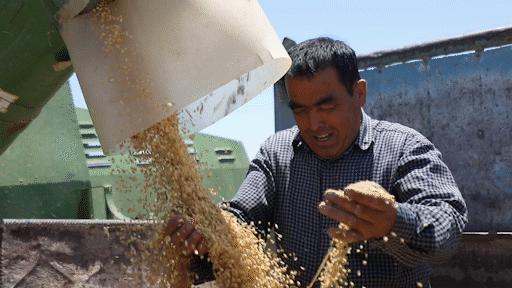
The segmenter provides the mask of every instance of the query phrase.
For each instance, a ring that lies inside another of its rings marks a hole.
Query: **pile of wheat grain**
[[[288,273],[283,262],[265,251],[265,241],[256,237],[255,231],[249,226],[238,222],[234,216],[222,210],[212,202],[210,194],[201,186],[201,177],[197,170],[196,162],[191,158],[179,132],[178,117],[174,115],[133,137],[132,142],[137,151],[149,151],[148,156],[152,160],[152,164],[144,167],[143,171],[145,178],[146,193],[152,193],[155,200],[152,211],[155,219],[166,220],[173,214],[177,213],[193,220],[197,227],[204,235],[206,243],[209,249],[209,257],[213,265],[216,282],[219,287],[287,287],[294,285],[292,273]],[[168,271],[159,271],[153,280],[164,281],[168,287],[178,287],[185,280],[192,281],[192,275],[184,276],[183,271],[187,271],[185,266],[189,259],[171,245],[165,231],[165,224],[162,224],[151,244],[151,250],[164,251],[156,255],[158,259],[153,264],[155,269],[165,266]],[[182,287],[188,287],[189,283]]]
[[[209,257],[213,265],[218,287],[290,287],[294,285],[294,273],[288,271],[281,260],[265,250],[265,241],[257,237],[253,228],[245,224],[241,224],[230,214],[223,211],[213,203],[209,194],[201,185],[201,178],[197,170],[196,164],[189,155],[186,146],[181,139],[178,127],[178,118],[175,114],[132,138],[133,151],[143,151],[138,160],[149,160],[153,164],[139,168],[145,177],[145,182],[142,190],[145,208],[149,209],[155,224],[151,227],[153,236],[144,246],[134,263],[144,263],[149,266],[143,268],[145,280],[153,286],[164,287],[189,287],[194,277],[188,271],[189,258],[185,256],[170,243],[170,239],[165,230],[165,222],[173,214],[180,214],[193,221],[204,235],[206,243],[209,248]],[[150,83],[137,74],[132,63],[136,55],[135,51],[126,45],[131,35],[122,28],[123,15],[113,15],[111,7],[113,1],[106,0],[100,1],[92,12],[97,22],[101,39],[104,43],[104,51],[112,57],[121,57],[119,70],[124,79],[111,79],[129,85],[135,85],[134,90],[144,97],[151,92]],[[124,183],[125,188],[130,184]]]
[[[332,239],[330,247],[320,266],[318,271],[320,283],[322,288],[352,287],[354,284],[348,281],[347,277],[350,271],[347,267],[348,263],[348,255],[350,252],[350,246],[345,242],[338,239]],[[351,190],[374,197],[384,199],[388,205],[394,205],[395,201],[394,196],[390,194],[382,187],[378,183],[371,181],[361,181],[349,185],[342,190],[327,190],[337,194],[343,197],[345,191]],[[343,231],[348,231],[350,227],[341,222],[337,227]],[[361,271],[357,271],[359,277]],[[386,235],[383,239],[387,239]],[[314,281],[316,279],[316,275],[313,280]],[[393,233],[390,235],[397,235]]]

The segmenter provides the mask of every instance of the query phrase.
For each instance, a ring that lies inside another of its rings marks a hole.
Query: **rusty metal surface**
[[[364,69],[370,67],[382,67],[394,63],[400,63],[412,60],[428,60],[436,56],[452,54],[468,51],[474,51],[478,53],[482,51],[486,48],[506,45],[512,43],[512,27],[504,27],[480,32],[452,38],[435,41],[394,50],[385,51],[381,51],[358,57],[358,64],[360,69]]]
[[[512,110],[512,45],[483,52],[478,58],[475,53],[434,59],[427,63],[415,62],[387,67],[381,71],[375,69],[364,71],[363,75],[369,84],[367,104],[365,110],[373,117],[400,123],[418,130],[433,142],[443,154],[445,161],[452,171],[467,203],[469,212],[469,222],[465,231],[512,231],[512,120],[510,115]]]
[[[460,247],[456,253],[448,263],[435,266],[431,281],[432,287],[439,288],[451,288],[455,287],[476,288],[507,288],[512,287],[512,233],[499,233],[495,234],[485,233],[467,233],[463,235]]]
[[[151,223],[144,221],[130,222],[113,220],[107,221],[83,220],[74,221],[70,220],[4,220],[0,226],[0,257],[1,287],[6,288],[37,287],[77,287],[88,288],[111,287],[148,287],[143,281],[142,273],[136,273],[137,268],[131,264],[128,255],[132,246],[127,245],[126,239],[131,239],[135,236],[142,240],[147,238],[143,228]],[[465,287],[469,288],[484,287],[502,288],[511,287],[512,281],[512,266],[509,261],[512,257],[512,233],[465,233],[462,238],[460,247],[449,263],[435,266],[432,278],[432,287],[440,288]],[[201,287],[216,287],[209,283]]]
[[[148,221],[91,220],[0,220],[0,288],[7,288],[111,288],[147,288],[151,287],[145,279],[148,258],[140,253],[141,249],[153,230],[149,227],[155,222]],[[214,282],[208,282],[191,288],[216,288]]]
[[[142,280],[142,273],[134,273],[134,267],[130,268],[129,247],[134,247],[126,244],[128,240],[138,236],[141,240],[146,237],[140,228],[146,222],[100,221],[71,221],[67,220],[55,221],[14,221],[4,220],[1,225],[1,250],[0,254],[1,266],[1,287],[6,288],[31,287],[85,287],[89,288],[104,287],[144,287]]]

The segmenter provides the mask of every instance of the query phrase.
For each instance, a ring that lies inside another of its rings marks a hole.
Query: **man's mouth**
[[[324,142],[328,141],[331,135],[328,133],[324,134],[318,135],[314,135],[315,140],[317,140],[319,142]]]

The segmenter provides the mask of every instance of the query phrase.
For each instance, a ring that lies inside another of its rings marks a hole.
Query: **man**
[[[265,141],[251,164],[246,178],[228,209],[243,221],[255,222],[259,231],[267,231],[268,225],[277,228],[282,237],[278,244],[287,252],[297,256],[297,260],[285,259],[290,268],[299,271],[304,268],[298,279],[304,288],[311,281],[329,246],[330,238],[338,238],[351,243],[352,251],[349,255],[349,281],[354,282],[356,287],[404,287],[429,286],[430,265],[446,258],[467,222],[467,212],[465,204],[450,171],[442,161],[440,152],[420,133],[398,124],[371,119],[362,109],[366,101],[367,88],[365,80],[360,78],[354,51],[343,42],[325,38],[317,38],[300,43],[288,51],[294,63],[285,77],[290,106],[298,126],[277,133]],[[169,223],[169,231],[177,245],[182,245],[187,238],[189,252],[199,246],[201,254],[208,250],[202,244],[201,235],[190,223],[183,223],[180,217],[174,217]],[[383,197],[372,196],[364,191],[346,190],[344,196],[334,193],[323,193],[330,188],[341,189],[360,180],[370,180],[379,184],[396,199],[396,203],[391,203]],[[347,231],[341,231],[337,228],[341,221],[351,228]]]

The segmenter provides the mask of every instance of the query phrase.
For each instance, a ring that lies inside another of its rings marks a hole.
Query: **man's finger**
[[[171,236],[171,242],[178,247],[180,247],[184,245],[186,240],[194,230],[194,226],[191,224],[187,222],[173,234]]]
[[[204,238],[202,239],[201,239],[197,247],[198,255],[203,255],[207,253],[208,252],[208,248],[205,242]]]
[[[179,216],[176,215],[171,217],[168,222],[166,228],[167,235],[171,235],[175,233],[185,222],[183,218]]]
[[[196,253],[194,252],[197,251],[197,247],[202,238],[202,235],[196,230],[194,230],[188,237],[186,241],[187,244],[186,247],[185,247],[189,255],[190,254],[199,254],[198,252]]]
[[[363,236],[360,232],[357,231],[352,229],[348,230],[344,230],[337,228],[329,228],[327,232],[330,238],[335,239],[337,239],[343,241],[347,243],[352,243],[365,240]]]
[[[357,190],[345,189],[345,194],[350,200],[373,209],[381,211],[385,211],[389,209],[388,205],[394,205],[395,202],[391,195],[390,196],[375,194],[365,193]]]
[[[344,202],[350,201],[350,199],[346,196],[344,194],[342,190],[340,194],[340,191],[331,190],[327,190],[324,194],[324,199],[328,200],[333,203],[339,206],[341,206],[341,203]]]
[[[352,214],[342,210],[333,205],[329,201],[325,201],[320,203],[319,208],[320,212],[324,215],[338,222],[344,223],[351,228],[361,231],[368,231],[368,233],[370,228],[371,230],[372,225],[371,223]]]
[[[381,210],[376,210],[360,203],[355,201],[351,201],[348,197],[339,197],[335,194],[326,192],[324,197],[329,203],[333,203],[340,208],[356,216],[357,217],[362,219],[371,223],[375,223],[377,218],[378,219],[382,216]]]
[[[327,200],[322,202],[319,205],[319,211],[324,215],[331,219],[336,221],[337,222],[341,222],[349,226],[353,225],[355,221],[355,217],[352,215],[339,209],[334,206],[328,201]]]

